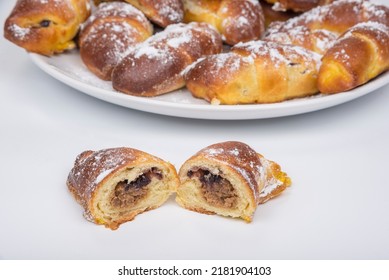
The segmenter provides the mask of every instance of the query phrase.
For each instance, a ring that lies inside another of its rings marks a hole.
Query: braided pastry
[[[113,87],[117,90],[127,94],[141,96],[155,96],[178,89],[185,85],[181,72],[189,65],[202,56],[221,52],[222,48],[222,42],[220,36],[213,27],[205,23],[193,23],[187,24],[180,24],[170,25],[163,31],[159,32],[129,51],[127,55],[113,70],[112,77]]]
[[[336,0],[266,0],[268,3],[273,4],[273,9],[279,11],[284,11],[291,10],[295,12],[304,12],[316,7],[329,4],[335,1]]]
[[[68,177],[67,184],[70,191],[85,210],[84,214],[85,218],[94,223],[103,225],[113,230],[117,229],[122,223],[133,220],[135,216],[143,212],[154,209],[162,205],[175,190],[179,186],[179,181],[176,170],[171,164],[144,152],[134,149],[124,148],[118,148],[106,149],[98,151],[86,151],[82,153],[76,158],[74,166],[70,172]]]
[[[18,0],[10,15],[6,20],[4,27],[4,34],[5,38],[28,51],[48,56],[74,48],[76,45],[73,40],[77,33],[82,22],[84,22],[90,14],[89,0]]]
[[[333,47],[326,52],[322,59],[322,65],[319,72],[318,81],[318,87],[321,93],[334,93],[346,91],[365,83],[385,71],[389,69],[389,27],[380,23],[372,22],[367,22],[355,25],[339,38],[336,42]]]
[[[80,51],[80,55],[82,60],[89,70],[103,80],[111,80],[111,74],[113,69],[124,56],[129,47],[145,40],[153,34],[153,27],[141,11],[135,8],[131,5],[124,2],[107,2],[99,5],[93,14],[84,25],[80,33],[79,45]]]
[[[271,24],[265,36],[264,40],[301,46],[313,51],[323,54],[328,50],[339,36],[353,26],[362,22],[373,21],[381,23],[389,26],[389,7],[381,5],[377,5],[365,0],[339,0],[329,5],[318,7],[289,20],[283,23],[277,23]]]
[[[280,194],[292,183],[286,173],[282,172],[278,164],[265,158],[257,153],[250,147],[244,143],[231,141],[212,145],[201,150],[185,162],[180,169],[179,174],[181,184],[177,190],[176,200],[178,204],[187,209],[198,212],[208,214],[215,214],[237,218],[238,217],[250,223],[258,205]]]
[[[262,9],[258,1],[248,0],[240,0],[236,1],[226,0],[184,0],[185,14],[184,22],[189,22],[193,21],[202,22],[206,22],[212,25],[222,34],[224,41],[228,44],[233,45],[239,42],[244,42],[260,38],[264,31],[264,18]]]
[[[269,42],[257,41],[236,44],[230,52],[206,57],[187,68],[184,75],[187,87],[194,97],[202,98],[214,104],[237,104],[260,103],[272,103],[298,97],[303,97],[317,93],[317,74],[320,63],[320,58],[317,54],[296,46],[285,45]]]

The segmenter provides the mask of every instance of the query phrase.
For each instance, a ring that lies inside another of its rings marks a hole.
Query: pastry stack
[[[366,83],[389,69],[389,7],[375,4],[367,0],[313,0],[309,1],[291,0],[142,0],[111,1],[65,0],[19,0],[4,24],[4,34],[7,39],[28,51],[48,56],[59,55],[72,49],[78,49],[81,59],[88,69],[101,79],[112,81],[112,86],[118,93],[146,97],[153,97],[185,87],[197,98],[201,98],[213,104],[239,104],[272,103],[319,94],[332,94],[347,91]]]

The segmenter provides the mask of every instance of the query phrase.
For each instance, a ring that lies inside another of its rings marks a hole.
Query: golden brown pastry
[[[336,41],[335,45],[328,50],[322,59],[322,64],[319,72],[318,81],[318,87],[321,93],[334,93],[346,91],[354,88],[367,82],[385,71],[389,69],[389,27],[380,23],[372,22],[366,22],[355,25],[344,34]]]
[[[198,212],[208,214],[215,214],[237,218],[238,217],[250,223],[258,205],[281,193],[292,183],[286,173],[282,172],[278,164],[263,157],[247,145],[241,142],[230,141],[212,145],[201,150],[185,162],[180,169],[179,174],[181,184],[177,191],[176,201],[181,206],[187,209]]]
[[[184,10],[182,0],[124,0],[133,5],[139,9],[153,22],[161,27],[165,27],[171,24],[183,22]]]
[[[377,5],[365,0],[338,0],[331,4],[324,6],[320,6],[291,19],[283,23],[275,23],[270,26],[267,31],[264,40],[296,45],[301,46],[316,52],[323,54],[328,50],[339,36],[353,26],[362,22],[372,21],[382,23],[389,26],[389,7],[381,5]]]
[[[144,42],[131,49],[125,58],[114,68],[112,76],[113,87],[117,90],[127,94],[139,96],[155,96],[175,90],[184,86],[184,80],[181,73],[187,66],[195,61],[202,56],[221,52],[222,48],[222,42],[220,36],[213,27],[205,23],[193,23],[187,24],[178,24],[170,25],[163,31],[151,37]]]
[[[188,89],[194,97],[202,98],[214,104],[227,104],[274,103],[298,97],[303,97],[317,93],[317,76],[321,58],[316,54],[300,47],[261,41],[252,41],[244,43],[240,43],[231,48],[231,52],[210,56],[198,61],[186,69],[184,77]]]
[[[90,7],[89,0],[18,0],[10,15],[6,20],[4,27],[4,34],[5,38],[28,51],[49,56],[58,53],[74,48],[76,46],[74,39],[82,22],[84,22],[90,14]]]
[[[84,215],[88,220],[114,230],[118,228],[122,223],[133,220],[135,216],[143,212],[154,209],[162,205],[176,189],[178,187],[179,181],[175,168],[169,163],[149,154],[135,149],[122,147],[123,148],[114,148],[97,151],[85,151],[78,156],[72,169],[68,177],[67,184],[70,191],[85,210]]]
[[[284,11],[291,10],[295,12],[304,12],[309,10],[318,6],[327,5],[337,0],[266,0],[268,3],[273,4],[273,9],[279,11]]]
[[[233,45],[239,42],[244,42],[260,38],[264,31],[264,16],[261,6],[258,1],[248,0],[239,0],[235,1],[229,0],[184,0],[184,5],[185,13],[184,22],[190,22],[194,21],[199,22],[206,22],[214,26],[222,35],[225,42],[230,45]]]
[[[100,4],[84,25],[80,33],[79,45],[81,58],[88,69],[100,78],[104,80],[111,80],[112,69],[118,64],[130,47],[145,40],[153,34],[153,27],[141,11],[129,4],[124,2],[108,2]]]

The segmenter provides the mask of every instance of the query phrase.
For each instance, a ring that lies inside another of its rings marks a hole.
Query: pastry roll
[[[169,163],[149,154],[135,149],[122,147],[123,148],[114,148],[97,151],[86,151],[82,153],[76,158],[74,166],[70,172],[67,181],[67,185],[70,191],[85,210],[84,215],[88,220],[114,230],[118,228],[122,223],[133,220],[135,216],[145,211],[154,209],[162,205],[177,188],[179,181],[175,168]]]
[[[132,48],[114,69],[112,73],[112,80],[113,88],[126,94],[138,96],[149,97],[160,95],[183,87],[185,83],[181,72],[189,65],[201,57],[206,55],[218,53],[222,51],[222,41],[217,31],[210,24],[193,22],[188,24],[181,23],[170,25],[162,31],[152,36],[145,41]]]
[[[76,35],[80,26],[87,18],[90,14],[90,5],[89,0],[18,0],[14,8],[9,16],[6,20],[4,27],[4,35],[8,40],[30,52],[33,52],[49,56],[55,53],[60,53],[66,50],[74,48],[76,45],[73,39]]]
[[[258,205],[278,195],[292,183],[286,173],[282,172],[278,164],[263,157],[246,144],[239,142],[230,141],[212,145],[201,150],[185,162],[180,169],[179,174],[181,184],[177,191],[176,201],[181,206],[187,209],[198,212],[208,214],[216,214],[236,218],[240,218],[250,223],[254,213]]]
[[[319,71],[318,78],[318,87],[320,92],[328,94],[336,93],[350,90],[358,86],[366,83],[389,69],[389,26],[375,22],[365,22],[355,25],[343,34],[325,54],[322,59],[322,64]]]
[[[204,99],[211,103],[216,105],[220,104],[227,105],[258,103],[275,103],[295,98],[309,96],[317,93],[317,75],[321,57],[317,54],[300,47],[261,41],[251,41],[244,43],[240,43],[232,47],[230,52],[207,56],[203,59],[196,62],[186,69],[184,76],[187,87],[194,97]]]
[[[124,2],[107,2],[99,5],[83,26],[80,35],[79,43],[80,55],[82,60],[89,70],[103,80],[111,80],[112,69],[118,64],[130,47],[145,40],[153,34],[153,27],[141,11],[129,4]]]

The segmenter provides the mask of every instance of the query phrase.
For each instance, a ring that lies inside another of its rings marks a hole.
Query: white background
[[[389,154],[389,85],[351,102],[328,109],[302,115],[271,119],[243,121],[212,121],[175,118],[141,112],[106,103],[83,94],[50,77],[35,66],[25,51],[0,37],[0,157],[0,259],[389,259],[389,184],[387,179]],[[82,209],[68,192],[65,182],[76,155],[87,149],[98,149],[121,146],[128,146],[140,149],[170,161],[178,168],[187,158],[200,149],[213,143],[235,139],[245,142],[268,158],[277,161],[293,179],[293,185],[282,196],[258,207],[252,224],[221,217],[204,215],[182,209],[171,199],[159,209],[139,215],[134,221],[123,225],[115,232],[88,222],[82,217]],[[13,1],[0,1],[0,21],[2,24],[13,7]]]

